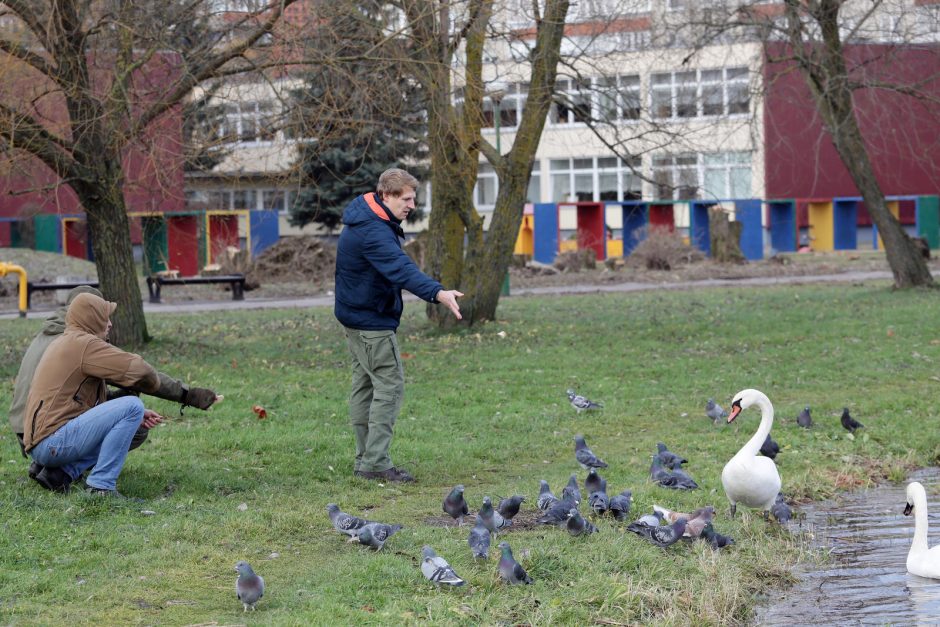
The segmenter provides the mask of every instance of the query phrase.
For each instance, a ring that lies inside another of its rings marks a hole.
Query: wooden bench
[[[66,282],[59,282],[51,283],[27,281],[27,289],[26,308],[30,308],[32,293],[39,291],[54,291],[64,289],[72,289],[81,286],[99,287],[99,281],[88,281]]]
[[[149,303],[161,303],[161,286],[168,285],[209,284],[229,283],[231,287],[233,300],[244,300],[245,275],[241,274],[233,274],[231,275],[216,275],[185,277],[148,276],[146,280],[149,293]]]

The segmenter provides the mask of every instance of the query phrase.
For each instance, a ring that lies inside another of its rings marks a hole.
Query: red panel
[[[11,222],[0,222],[0,247],[7,247],[11,246],[12,241],[11,230]]]
[[[224,255],[226,247],[231,246],[238,248],[239,243],[238,230],[238,215],[211,215],[209,218],[210,224],[209,231],[211,239],[211,258],[213,262],[218,263],[222,255]]]
[[[197,216],[167,216],[168,270],[178,270],[181,276],[194,276],[199,274],[199,224]]]
[[[664,226],[671,232],[675,231],[674,209],[672,204],[651,204],[649,207],[649,223],[651,227]]]
[[[64,253],[69,256],[82,259],[87,259],[86,221],[80,220],[63,220],[65,232]]]
[[[576,203],[578,249],[590,248],[595,251],[597,260],[601,261],[606,258],[606,225],[604,205],[600,203]]]

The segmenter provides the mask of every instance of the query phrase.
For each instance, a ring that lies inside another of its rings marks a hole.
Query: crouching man
[[[23,427],[24,447],[34,461],[43,467],[44,479],[52,490],[64,491],[88,469],[93,468],[86,480],[88,492],[119,497],[116,485],[132,440],[139,427],[153,427],[161,421],[160,416],[145,409],[141,399],[132,395],[108,401],[106,381],[152,394],[161,388],[161,378],[158,372],[138,355],[126,352],[109,344],[107,338],[111,328],[110,317],[117,305],[92,294],[82,293],[74,298],[65,315],[65,331],[47,347],[38,364],[29,389]],[[187,389],[182,385],[180,402],[207,410],[218,398],[212,390],[201,388]]]

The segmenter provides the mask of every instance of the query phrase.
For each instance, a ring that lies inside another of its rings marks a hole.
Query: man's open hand
[[[436,294],[436,299],[440,303],[448,307],[448,308],[458,320],[462,319],[459,307],[456,300],[458,297],[462,297],[464,294],[456,290],[441,290]]]

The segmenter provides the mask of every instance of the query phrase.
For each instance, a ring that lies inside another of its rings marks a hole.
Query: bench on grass
[[[26,305],[27,311],[30,307],[32,293],[40,291],[54,291],[64,289],[72,289],[81,286],[99,287],[99,281],[90,281],[60,282],[37,282],[27,281],[27,292]]]
[[[168,285],[211,284],[227,283],[231,285],[232,295],[233,300],[244,300],[245,274],[233,274],[229,275],[216,275],[185,277],[148,276],[146,280],[149,293],[149,303],[161,303],[161,286]]]

